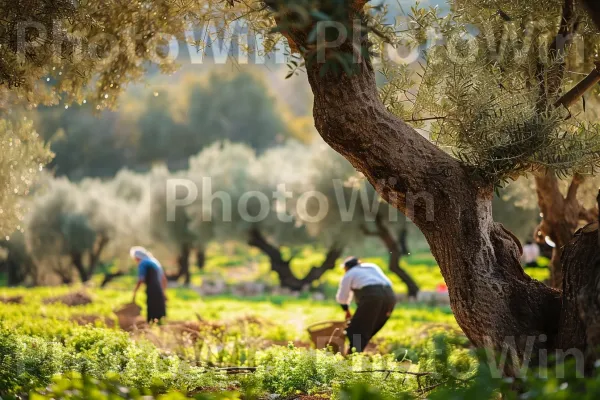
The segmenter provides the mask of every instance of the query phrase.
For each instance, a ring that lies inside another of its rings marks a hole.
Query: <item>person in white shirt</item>
[[[537,261],[540,256],[540,251],[539,246],[531,241],[527,241],[523,249],[522,262],[528,267],[537,267],[539,266]]]
[[[383,327],[390,317],[396,303],[396,299],[391,282],[377,265],[368,263],[363,263],[355,257],[348,257],[342,265],[346,272],[340,283],[336,299],[346,313],[346,319],[351,321],[345,333],[349,340],[350,346],[349,352],[362,352],[370,341]],[[356,312],[352,316],[349,306],[354,296],[358,306]]]

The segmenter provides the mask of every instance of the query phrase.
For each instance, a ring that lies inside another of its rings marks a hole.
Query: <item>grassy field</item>
[[[348,390],[365,385],[393,398],[423,397],[426,387],[441,387],[452,379],[452,388],[463,385],[461,380],[449,378],[448,369],[470,377],[477,369],[476,359],[468,341],[460,331],[449,307],[440,307],[414,303],[399,303],[386,327],[381,331],[367,354],[344,359],[340,356],[312,350],[307,327],[316,322],[342,319],[342,312],[331,298],[342,272],[338,269],[327,273],[316,289],[326,294],[325,300],[314,300],[310,292],[299,296],[265,295],[241,298],[226,294],[213,297],[202,297],[195,288],[168,288],[168,315],[167,324],[125,332],[119,329],[113,310],[130,302],[135,277],[133,273],[111,283],[107,289],[75,287],[0,288],[0,299],[21,298],[21,304],[3,304],[0,308],[0,398],[9,398],[33,392],[33,398],[110,398],[111,390],[118,394],[117,398],[138,398],[143,395],[165,398],[178,398],[230,391],[243,394],[244,398],[266,398],[273,395],[321,396],[327,398],[339,398]],[[211,258],[204,271],[194,274],[193,285],[201,285],[203,280],[219,278],[233,284],[245,280],[260,280],[270,284],[274,278],[268,270],[268,264],[259,256],[246,266],[241,259]],[[404,258],[403,265],[415,278],[423,290],[434,290],[443,280],[432,257],[425,253]],[[84,292],[91,300],[90,304],[71,306],[60,303],[48,303],[48,299],[78,291]],[[321,261],[318,253],[306,252],[293,266],[299,274]],[[358,372],[378,369],[400,371],[427,371],[430,375],[423,376]],[[252,368],[252,373],[231,374],[222,368]],[[527,271],[542,280],[545,270]],[[405,290],[400,281],[393,277],[397,291]],[[140,293],[137,304],[145,304],[144,294]],[[372,393],[357,399],[377,398]],[[239,395],[227,394],[224,398],[235,398]],[[382,259],[370,259],[383,265]]]

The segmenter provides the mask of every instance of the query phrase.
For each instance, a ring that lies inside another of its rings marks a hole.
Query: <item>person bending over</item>
[[[165,292],[167,285],[167,281],[166,276],[159,262],[153,257],[151,253],[142,247],[133,247],[130,251],[130,255],[138,264],[138,281],[133,294],[133,304],[135,301],[137,292],[142,284],[145,284],[147,297],[147,322],[157,322],[166,316],[166,297]]]
[[[336,299],[346,313],[346,319],[350,321],[346,333],[350,346],[349,353],[363,351],[371,340],[383,327],[389,319],[396,304],[396,299],[391,282],[377,265],[369,263],[362,263],[357,257],[348,257],[342,265],[345,270],[345,274],[339,285]],[[352,316],[349,306],[353,296],[358,306],[356,312]]]

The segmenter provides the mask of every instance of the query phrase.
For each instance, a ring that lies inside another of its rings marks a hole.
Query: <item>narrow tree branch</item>
[[[600,82],[600,62],[596,62],[596,68],[585,78],[581,81],[574,87],[568,92],[563,95],[560,99],[555,102],[554,106],[556,107],[563,106],[568,109],[571,106],[588,91]]]
[[[585,177],[580,174],[576,173],[573,177],[570,184],[567,192],[566,201],[568,202],[573,201],[577,201],[577,194],[581,184],[585,181]]]
[[[393,370],[378,369],[374,370],[369,370],[353,371],[353,373],[360,373],[358,374],[367,373],[397,373],[414,376],[419,377],[432,375],[432,373],[430,372],[414,372],[399,370]]]

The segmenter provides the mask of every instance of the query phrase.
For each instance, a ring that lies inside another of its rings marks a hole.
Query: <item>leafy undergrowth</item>
[[[306,327],[313,322],[340,319],[340,310],[333,302],[277,296],[238,299],[226,296],[202,299],[193,289],[168,289],[168,319],[166,324],[128,333],[120,330],[112,311],[130,300],[130,291],[86,289],[92,303],[72,307],[59,303],[48,304],[45,300],[72,292],[74,288],[37,288],[33,289],[5,289],[0,296],[6,299],[22,299],[21,303],[2,304],[0,308],[0,397],[4,399],[29,397],[33,399],[185,399],[295,399],[312,400],[322,398],[355,400],[416,399],[496,399],[501,392],[508,399],[518,396],[512,390],[514,383],[500,378],[490,366],[494,364],[471,348],[468,341],[460,331],[449,308],[399,303],[390,321],[380,333],[368,354],[347,357],[310,349]],[[519,396],[542,399],[596,398],[600,391],[600,382],[593,379],[576,379],[570,372],[575,368],[567,368],[566,376],[556,377],[552,371],[533,371],[525,381],[519,383]]]
[[[169,318],[165,324],[127,333],[119,329],[112,311],[129,300],[130,292],[96,289],[85,289],[92,302],[71,307],[61,303],[48,304],[46,300],[72,292],[74,288],[3,289],[0,298],[22,298],[21,303],[2,304],[0,308],[0,397],[7,399],[32,392],[39,398],[100,398],[152,396],[196,396],[200,393],[237,392],[248,398],[263,398],[269,395],[339,397],[347,385],[365,384],[378,387],[381,392],[395,398],[417,391],[425,378],[411,374],[420,369],[420,355],[425,354],[430,335],[442,331],[456,336],[457,347],[465,348],[466,341],[459,331],[449,310],[418,305],[399,305],[391,321],[378,337],[369,354],[346,358],[326,352],[312,350],[306,328],[311,323],[340,317],[340,310],[332,303],[281,297],[273,298],[237,299],[225,297],[201,299],[194,291],[182,289],[169,289]]]

